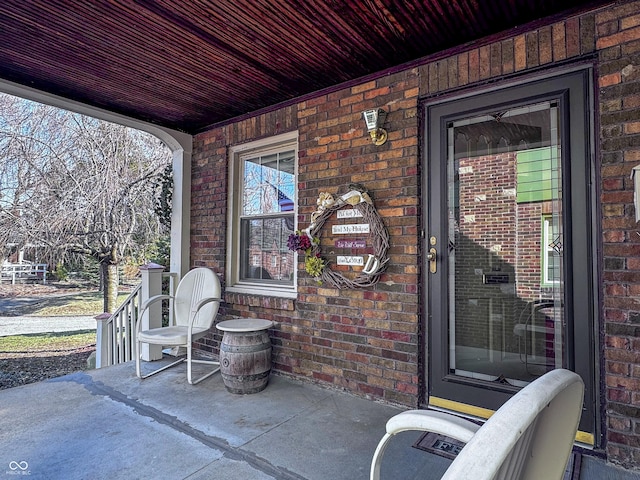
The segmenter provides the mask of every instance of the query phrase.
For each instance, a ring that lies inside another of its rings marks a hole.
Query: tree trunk
[[[118,266],[109,262],[103,262],[101,265],[102,277],[104,280],[103,301],[104,311],[110,313],[114,312],[117,306],[118,286]]]
[[[99,277],[99,287],[98,291],[102,293],[104,298],[106,288],[105,290],[106,278],[106,270],[107,270],[104,264],[100,262]]]

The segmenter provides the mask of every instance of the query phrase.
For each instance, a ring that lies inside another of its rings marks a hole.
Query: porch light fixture
[[[373,142],[376,146],[380,146],[386,142],[388,135],[385,129],[381,128],[384,123],[387,113],[384,109],[379,108],[365,111],[363,113],[367,128]]]

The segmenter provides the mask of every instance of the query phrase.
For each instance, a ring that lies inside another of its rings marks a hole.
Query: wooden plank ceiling
[[[193,0],[3,0],[0,10],[0,78],[156,124],[192,133],[255,111],[384,70],[549,16],[607,2],[570,0]]]

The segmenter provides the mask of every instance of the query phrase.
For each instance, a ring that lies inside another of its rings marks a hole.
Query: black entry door
[[[595,325],[596,299],[592,207],[594,200],[590,149],[589,69],[449,101],[425,106],[427,147],[425,152],[427,233],[425,262],[429,341],[428,398],[431,405],[486,417],[523,386],[553,368],[566,368],[579,372],[588,387],[578,440],[593,444],[595,437],[595,357],[596,345]]]

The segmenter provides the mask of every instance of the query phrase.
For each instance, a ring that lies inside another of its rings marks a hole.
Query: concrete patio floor
[[[14,478],[27,475],[35,479],[136,479],[303,480],[352,480],[368,478],[370,462],[375,446],[383,434],[386,421],[401,409],[273,374],[265,391],[251,395],[235,395],[227,392],[218,373],[194,387],[187,383],[184,364],[142,381],[136,378],[134,364],[127,364],[79,373],[0,392],[0,478]],[[440,478],[449,461],[412,447],[421,434],[408,432],[398,436],[391,444],[384,458],[382,475],[384,480]],[[583,456],[580,480],[632,480],[640,476],[606,465],[599,459]]]

